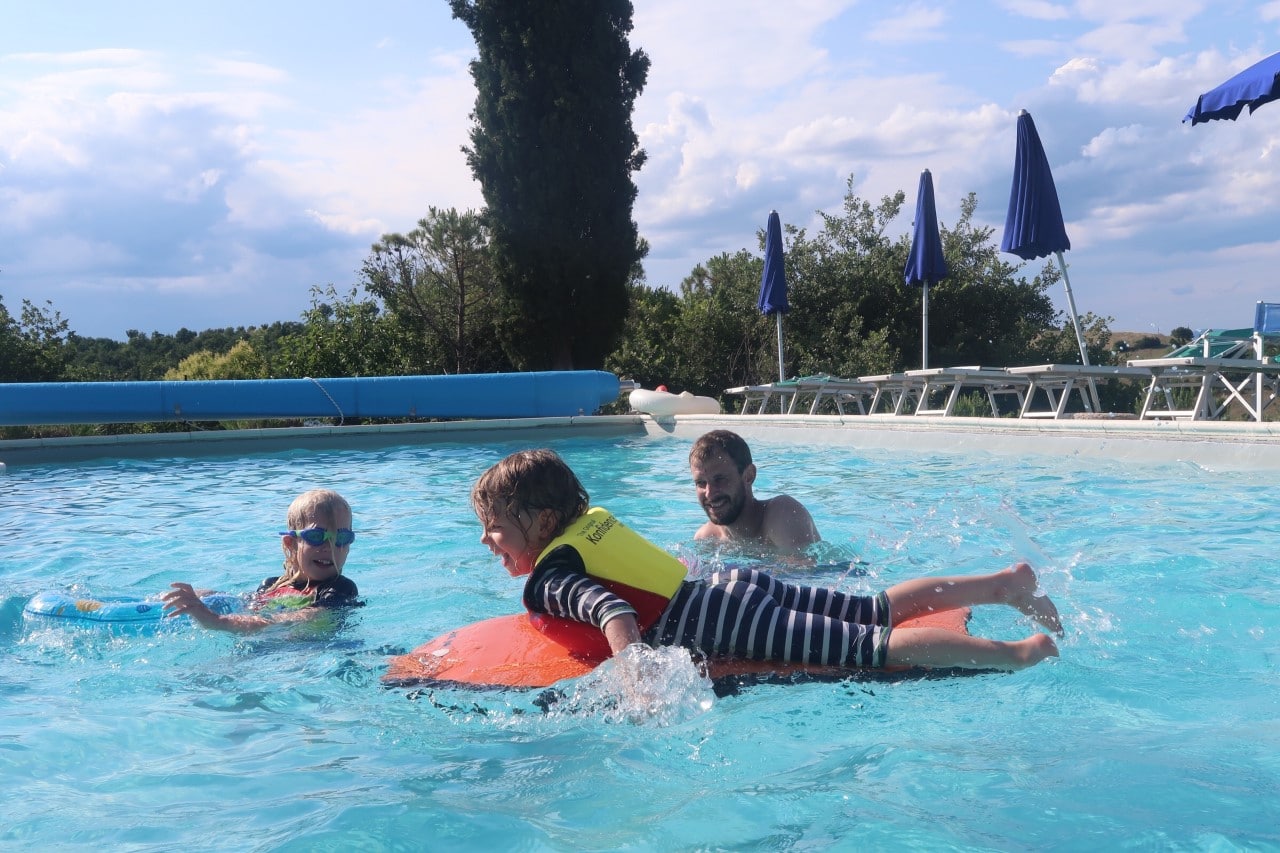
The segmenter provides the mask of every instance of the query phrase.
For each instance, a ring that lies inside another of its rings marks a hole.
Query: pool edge
[[[578,436],[653,435],[692,440],[709,429],[726,428],[750,438],[787,440],[873,449],[954,452],[985,452],[1000,456],[1047,455],[1197,464],[1222,469],[1280,469],[1280,423],[1102,420],[1035,420],[951,417],[802,415],[686,415],[654,417],[634,414],[342,426],[326,426],[13,440],[0,441],[0,464],[8,466],[84,461],[94,459],[228,454],[254,451],[350,449],[443,441],[507,439],[524,434],[532,445],[549,439]]]

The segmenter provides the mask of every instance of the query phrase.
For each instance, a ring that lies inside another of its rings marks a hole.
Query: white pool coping
[[[68,463],[93,459],[181,457],[303,450],[351,449],[440,442],[480,442],[520,438],[533,447],[550,439],[577,436],[613,437],[627,435],[670,436],[690,440],[713,428],[731,429],[746,438],[802,444],[836,445],[864,449],[981,453],[1017,457],[1031,454],[1195,464],[1211,469],[1234,470],[1280,469],[1280,422],[1082,420],[840,415],[689,415],[654,417],[634,415],[458,421],[377,425],[331,426],[141,434],[0,441],[0,466]]]

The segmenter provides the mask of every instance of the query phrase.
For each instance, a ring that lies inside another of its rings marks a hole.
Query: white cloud
[[[868,41],[885,43],[898,44],[940,40],[944,37],[943,26],[948,22],[948,16],[944,8],[916,3],[910,6],[897,16],[883,19],[870,28],[867,37]]]
[[[378,226],[369,232],[370,242],[384,231],[410,231],[432,206],[477,209],[483,206],[479,185],[474,181],[461,148],[468,142],[469,114],[474,103],[474,90],[469,75],[458,73],[413,81],[403,87],[387,106],[364,108],[313,129],[292,131],[282,138],[283,152],[293,154],[263,164],[291,198],[305,197],[326,221],[362,222]]]
[[[1070,12],[1064,5],[1043,0],[1001,0],[1000,5],[1012,13],[1037,20],[1048,21],[1057,21],[1064,20],[1070,17]]]
[[[864,200],[905,190],[904,216],[889,233],[906,233],[920,169],[932,169],[941,220],[953,223],[965,193],[978,192],[978,222],[1002,226],[1012,166],[1016,111],[1024,105],[1033,113],[1050,155],[1072,242],[1072,283],[1082,310],[1161,323],[1166,327],[1228,310],[1227,301],[1270,286],[1270,274],[1249,278],[1275,257],[1271,237],[1280,199],[1273,163],[1280,140],[1280,104],[1259,115],[1192,128],[1179,121],[1196,96],[1269,52],[1265,23],[1280,20],[1280,0],[1235,6],[1193,0],[1001,0],[995,4],[915,3],[881,21],[886,5],[844,0],[647,1],[637,5],[631,43],[654,61],[633,122],[649,160],[639,175],[635,218],[652,246],[650,282],[673,284],[711,255],[749,248],[773,207],[788,224],[817,229],[816,209],[838,213],[849,174]],[[207,327],[297,318],[314,284],[350,284],[368,246],[381,232],[409,230],[430,206],[479,207],[483,201],[463,156],[475,94],[466,65],[475,53],[457,21],[424,30],[416,51],[382,25],[350,35],[352,63],[320,68],[304,47],[262,41],[256,53],[240,44],[182,49],[144,42],[104,17],[102,43],[160,49],[43,51],[0,57],[0,227],[22,239],[5,242],[0,289],[9,305],[25,295],[52,296],[77,329]],[[1205,277],[1214,269],[1237,290],[1215,300],[1188,270]],[[907,58],[903,43],[930,43]]]

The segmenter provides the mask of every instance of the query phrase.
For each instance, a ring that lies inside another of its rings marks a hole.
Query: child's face
[[[350,545],[337,546],[332,538],[328,538],[320,545],[309,544],[300,537],[288,536],[283,539],[286,554],[292,557],[304,577],[310,582],[322,582],[340,574],[350,551]],[[322,528],[331,532],[340,529],[350,529],[352,525],[351,512],[338,509],[331,514],[325,513],[308,519],[304,528]]]
[[[500,558],[503,566],[513,576],[522,576],[530,573],[538,556],[551,537],[544,532],[543,518],[550,511],[544,511],[534,518],[524,513],[514,516],[506,512],[493,512],[485,523],[481,542]]]

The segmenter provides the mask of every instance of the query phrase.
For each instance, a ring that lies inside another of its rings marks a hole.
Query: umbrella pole
[[[922,282],[922,369],[928,369],[928,281]]]
[[[1082,334],[1065,262],[1061,251],[1057,251],[1056,254],[1062,273],[1068,304],[1083,365],[1089,366],[1090,364],[1085,343]]]
[[[782,313],[780,311],[775,313],[778,345],[778,359],[779,381],[785,381],[786,377],[784,368],[783,347]]]
[[[1062,252],[1058,251],[1056,255],[1061,269],[1070,312],[1077,341],[1082,360],[1082,364],[1086,366],[1090,365],[1086,346],[1082,334],[1067,271],[1066,265]],[[1089,392],[1089,402],[1095,412],[1101,412],[1101,405],[1098,394],[1095,379],[1091,376],[1086,379]]]

